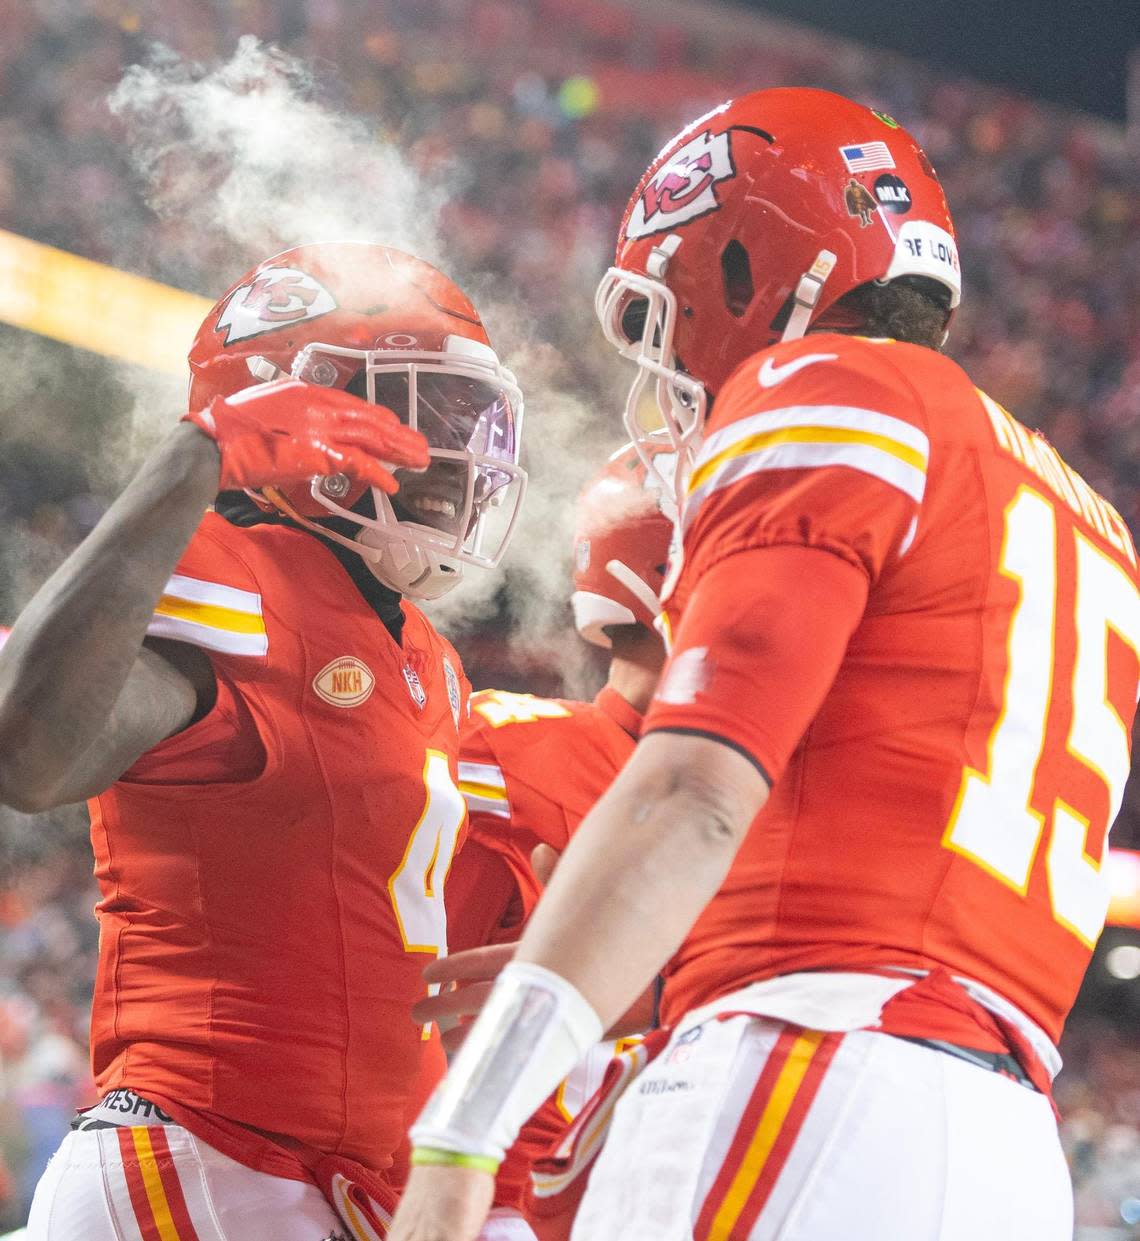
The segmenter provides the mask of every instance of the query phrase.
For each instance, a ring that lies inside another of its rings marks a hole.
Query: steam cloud
[[[456,270],[440,228],[440,212],[448,197],[448,179],[430,180],[419,173],[396,143],[379,136],[375,124],[336,112],[319,101],[312,73],[298,61],[247,36],[227,63],[206,69],[188,65],[164,49],[156,49],[148,63],[130,68],[110,97],[110,107],[125,125],[133,166],[144,183],[147,202],[160,217],[173,217],[202,236],[206,253],[223,254],[232,267],[216,274],[219,294],[244,269],[269,254],[301,243],[325,239],[374,240],[409,251],[440,267],[463,286],[478,307],[499,355],[517,373],[527,401],[523,457],[531,478],[523,517],[503,566],[491,573],[469,568],[460,587],[430,608],[433,620],[453,636],[495,611],[498,592],[505,587],[516,648],[557,644],[567,692],[583,692],[587,660],[577,637],[568,631],[569,558],[575,496],[588,476],[617,444],[614,418],[597,416],[568,390],[563,358],[531,333],[522,290],[504,292],[484,276]],[[137,400],[131,443],[140,447],[154,436],[153,411],[170,409],[151,386]]]
[[[126,125],[132,163],[145,184],[148,204],[161,216],[175,216],[208,237],[221,233],[255,261],[274,251],[314,240],[380,240],[437,264],[444,259],[437,228],[446,189],[416,173],[397,146],[381,138],[366,121],[331,111],[318,101],[316,81],[303,63],[246,35],[230,60],[206,72],[158,48],[148,64],[131,66],[109,98],[110,108]],[[222,274],[222,288],[241,271]]]

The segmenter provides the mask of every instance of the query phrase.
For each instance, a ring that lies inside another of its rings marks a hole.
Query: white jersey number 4
[[[441,751],[428,750],[423,773],[426,795],[423,811],[409,838],[403,857],[388,881],[388,888],[405,951],[427,953],[442,957],[447,955],[447,921],[444,894],[444,886],[465,814],[464,799],[452,779],[447,758]]]

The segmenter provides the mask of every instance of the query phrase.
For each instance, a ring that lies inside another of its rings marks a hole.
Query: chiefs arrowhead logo
[[[326,287],[308,273],[288,267],[270,267],[260,271],[254,280],[233,290],[218,319],[214,331],[226,333],[223,344],[227,345],[265,333],[283,325],[316,318],[337,308],[337,303]]]
[[[627,239],[636,239],[673,228],[719,208],[714,186],[735,174],[730,145],[730,132],[712,133],[706,130],[676,150],[648,181],[632,210],[625,231]]]
[[[348,655],[331,661],[314,678],[312,686],[317,695],[328,704],[342,708],[351,708],[363,704],[371,695],[375,686],[375,679],[369,668],[359,659]]]

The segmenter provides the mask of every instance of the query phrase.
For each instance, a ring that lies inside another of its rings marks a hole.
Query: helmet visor
[[[392,410],[405,423],[422,432],[432,449],[463,451],[513,464],[518,462],[519,447],[512,393],[504,386],[483,378],[458,372],[458,367],[418,361],[411,365],[361,364],[368,355],[348,350],[327,351],[317,344],[299,354],[293,370],[294,377],[321,386],[337,386],[354,395]],[[414,403],[410,391],[415,386]]]
[[[426,471],[394,470],[400,489],[390,500],[391,511],[401,526],[419,528],[419,541],[436,553],[468,559],[477,564],[496,564],[511,535],[526,479],[518,463],[522,400],[511,373],[480,359],[436,353],[393,351],[359,351],[313,344],[296,357],[293,369],[295,378],[341,389],[389,409],[404,423],[421,432],[428,441],[431,461]]]
[[[503,389],[479,379],[417,367],[415,374],[381,373],[374,375],[374,401],[391,409],[426,437],[433,459],[427,470],[420,473],[401,469],[395,474],[402,487],[392,503],[402,517],[465,539],[472,531],[486,502],[511,483],[515,471],[497,468],[497,461],[510,466],[517,462],[518,450],[515,421],[509,394]],[[414,403],[410,392],[415,385]]]

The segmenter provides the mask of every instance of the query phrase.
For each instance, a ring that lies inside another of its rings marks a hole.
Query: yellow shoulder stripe
[[[263,616],[221,606],[196,602],[164,594],[155,609],[155,615],[189,622],[233,633],[246,634],[266,634]]]
[[[469,781],[459,780],[459,790],[464,797],[473,797],[484,798],[506,802],[507,796],[504,787]]]
[[[702,464],[693,472],[688,487],[689,494],[693,493],[705,482],[728,460],[782,444],[794,443],[839,444],[855,444],[877,449],[916,469],[925,472],[927,459],[925,454],[888,436],[852,428],[838,428],[819,425],[801,425],[781,428],[752,435],[732,444]]]

